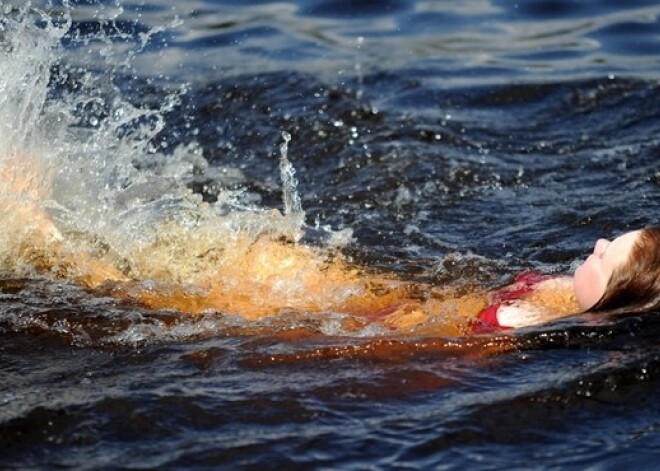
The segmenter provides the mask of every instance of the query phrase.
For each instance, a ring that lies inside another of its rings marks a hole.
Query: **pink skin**
[[[599,239],[596,243],[592,254],[579,266],[574,275],[574,290],[578,303],[583,310],[587,310],[596,304],[604,294],[613,271],[627,261],[634,246],[639,236],[639,231],[631,231],[611,241],[604,239]]]

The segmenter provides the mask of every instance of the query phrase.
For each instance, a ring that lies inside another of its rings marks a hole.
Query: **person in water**
[[[151,308],[175,308],[192,313],[214,310],[235,313],[254,319],[290,310],[301,312],[339,312],[381,323],[393,329],[452,335],[482,333],[533,326],[583,312],[647,312],[660,308],[660,228],[647,228],[626,233],[610,241],[601,238],[596,242],[593,251],[571,276],[553,276],[530,272],[518,275],[511,284],[497,290],[483,293],[479,291],[458,295],[450,289],[416,285],[377,274],[364,273],[341,260],[323,261],[309,247],[265,239],[258,240],[240,261],[254,270],[251,275],[259,279],[261,270],[267,265],[269,282],[264,285],[250,285],[249,292],[241,290],[218,290],[208,285],[205,293],[193,294],[188,290],[168,285],[163,289],[146,292],[140,289],[126,291],[127,283],[113,284],[113,296],[132,298]],[[291,267],[305,273],[302,294],[265,305],[256,301],[272,294],[271,283],[292,282]],[[338,290],[348,293],[345,297],[326,296]]]
[[[449,288],[422,286],[356,267],[337,254],[330,256],[320,249],[285,241],[273,235],[235,236],[230,244],[216,250],[217,241],[199,246],[200,235],[187,233],[185,228],[160,228],[164,236],[129,256],[118,260],[105,251],[85,250],[76,242],[70,243],[39,203],[49,197],[49,186],[44,181],[42,168],[34,162],[16,158],[5,159],[0,171],[4,185],[0,194],[0,213],[5,221],[15,220],[16,233],[7,232],[3,244],[11,254],[4,254],[5,271],[29,266],[33,270],[73,281],[101,294],[129,300],[153,309],[173,309],[192,315],[213,311],[238,315],[250,320],[276,315],[289,311],[303,313],[342,313],[355,320],[357,329],[365,322],[375,322],[400,331],[460,335],[532,326],[577,313],[614,310],[640,312],[660,307],[660,230],[652,228],[629,232],[609,242],[603,239],[596,242],[593,252],[572,276],[555,277],[534,273],[520,274],[509,286],[490,292],[475,291],[462,295]],[[174,271],[169,261],[176,256],[191,259],[185,270]],[[171,238],[177,241],[176,252],[167,243]]]
[[[530,273],[519,276],[512,285],[496,292],[490,296],[491,305],[479,313],[476,331],[483,331],[521,327],[537,324],[573,313],[606,311],[611,312],[643,312],[660,309],[660,228],[647,228],[626,233],[611,241],[604,239],[597,240],[592,252],[576,270],[573,276],[556,278]],[[572,287],[572,293],[562,301],[560,293],[569,293]]]

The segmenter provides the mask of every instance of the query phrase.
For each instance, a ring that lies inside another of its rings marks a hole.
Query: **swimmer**
[[[490,295],[491,305],[479,313],[475,330],[479,332],[535,325],[568,315],[586,312],[631,313],[649,312],[660,309],[660,228],[647,228],[626,233],[612,240],[600,239],[595,243],[593,251],[577,269],[572,277],[552,277],[535,274],[525,274],[518,277],[512,285]]]
[[[600,239],[596,242],[593,252],[578,268],[573,276],[554,276],[531,273],[520,274],[511,285],[489,293],[476,292],[459,295],[449,289],[416,285],[384,276],[362,272],[340,260],[328,262],[304,246],[263,239],[252,244],[252,250],[242,255],[242,263],[250,268],[246,286],[236,287],[231,291],[208,285],[203,293],[194,293],[184,287],[168,285],[146,292],[137,285],[123,283],[113,284],[113,296],[131,298],[151,308],[176,308],[184,312],[197,313],[210,310],[238,313],[249,319],[256,319],[281,312],[287,309],[299,312],[340,312],[377,322],[395,330],[425,334],[462,335],[534,326],[564,317],[586,312],[647,312],[660,308],[660,229],[650,228],[629,232],[611,241]],[[272,285],[255,283],[250,278],[258,279],[265,266],[269,272],[268,277],[272,283],[295,281],[295,272],[306,273],[300,280],[304,287],[301,292],[286,298],[273,297]],[[348,293],[340,302],[331,295],[338,290]]]
[[[237,237],[221,252],[195,246],[199,241],[183,228],[168,229],[168,236],[176,235],[178,253],[173,255],[165,237],[131,255],[131,267],[103,252],[82,249],[75,243],[70,243],[39,204],[49,198],[48,185],[35,186],[35,181],[43,175],[36,160],[14,157],[5,160],[0,170],[5,183],[0,192],[0,214],[21,230],[3,245],[12,249],[14,258],[38,272],[73,281],[101,294],[129,300],[153,309],[172,309],[191,315],[213,312],[233,314],[252,320],[288,312],[313,313],[342,313],[355,320],[358,329],[366,322],[379,323],[394,330],[426,334],[461,335],[532,326],[581,312],[620,311],[650,311],[660,306],[660,229],[646,229],[630,232],[611,241],[598,240],[592,253],[572,276],[554,277],[531,273],[518,276],[511,285],[496,291],[459,294],[450,288],[415,285],[386,275],[372,273],[351,264],[339,255],[330,256],[324,251],[267,235]],[[193,260],[191,268],[174,274],[166,262],[180,255]]]

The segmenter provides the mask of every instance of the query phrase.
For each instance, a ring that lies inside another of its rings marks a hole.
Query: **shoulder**
[[[478,333],[537,325],[574,311],[569,299],[572,292],[572,278],[567,276],[554,276],[546,275],[535,272],[527,272],[517,276],[511,284],[493,293],[490,297],[491,305],[480,312],[474,325],[474,332]]]
[[[550,277],[543,280],[536,284],[535,289],[538,290],[554,290],[573,289],[573,278],[569,276],[558,276],[556,277]]]
[[[522,300],[518,300],[510,303],[492,305],[483,310],[479,315],[473,325],[473,333],[485,333],[502,330],[514,329],[541,324],[552,318],[548,310]]]

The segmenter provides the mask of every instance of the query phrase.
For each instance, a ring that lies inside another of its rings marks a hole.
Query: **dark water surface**
[[[464,280],[495,286],[522,269],[567,272],[589,251],[596,238],[660,222],[660,9],[656,1],[373,1],[311,0],[295,2],[245,1],[72,1],[46,5],[29,20],[40,25],[44,18],[72,18],[52,64],[48,100],[57,107],[66,92],[85,90],[85,73],[112,83],[107,93],[138,106],[162,110],[163,128],[149,139],[150,150],[167,155],[175,146],[197,141],[212,168],[223,169],[221,182],[210,171],[187,183],[211,202],[217,197],[208,185],[244,189],[248,200],[264,208],[282,206],[276,158],[282,130],[292,133],[291,154],[308,223],[352,230],[355,241],[344,250],[363,264],[438,284]],[[579,318],[513,334],[518,349],[489,357],[479,353],[501,341],[497,336],[452,339],[369,334],[347,336],[311,319],[278,319],[255,325],[215,315],[191,322],[171,313],[137,310],[50,280],[8,278],[0,284],[0,465],[4,469],[542,469],[656,469],[660,442],[660,315],[606,319]],[[83,128],[104,120],[117,109],[93,102],[78,110]],[[323,243],[324,236],[309,232],[311,242]],[[166,107],[173,91],[184,90]]]

